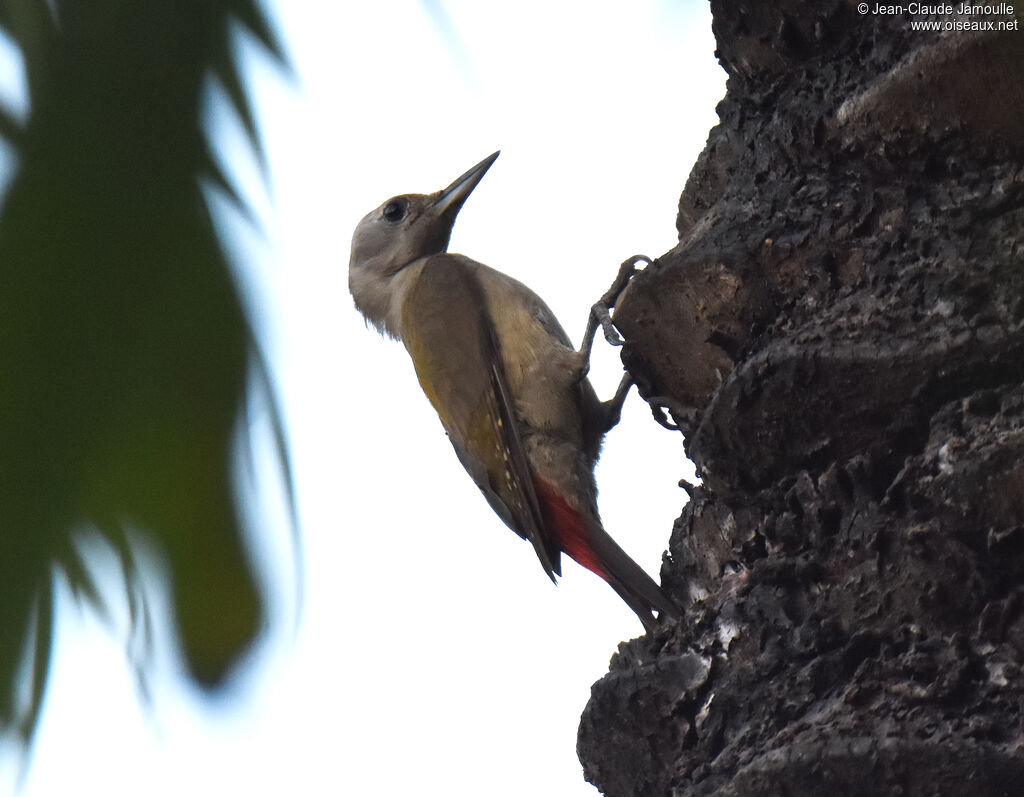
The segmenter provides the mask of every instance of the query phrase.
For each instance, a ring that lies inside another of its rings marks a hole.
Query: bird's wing
[[[473,261],[457,255],[442,254],[430,257],[402,303],[401,336],[411,356],[420,384],[438,413],[459,458],[496,513],[508,526],[532,543],[546,573],[553,579],[560,571],[560,549],[546,529],[522,439],[514,403],[503,368],[500,347]]]

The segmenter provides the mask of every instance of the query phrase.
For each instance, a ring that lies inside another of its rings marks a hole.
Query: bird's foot
[[[684,421],[688,423],[695,422],[697,415],[696,409],[689,407],[685,407],[670,397],[666,396],[651,396],[646,399],[651,409],[654,419],[665,428],[674,431],[682,431],[679,422]],[[672,420],[669,419],[668,414],[672,415]]]
[[[624,342],[611,317],[611,311],[631,280],[639,271],[638,264],[652,265],[655,261],[643,255],[634,255],[623,262],[615,279],[608,291],[592,306],[580,353],[588,364],[597,326],[600,325],[606,340],[613,346],[622,346]]]

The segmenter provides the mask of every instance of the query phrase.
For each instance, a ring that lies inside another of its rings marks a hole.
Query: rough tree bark
[[[647,398],[669,410],[703,479],[673,529],[662,580],[687,612],[683,622],[621,646],[582,715],[578,750],[587,778],[608,795],[1000,795],[1024,793],[1024,170],[1024,32],[912,31],[908,15],[859,14],[855,2],[711,0],[719,57],[730,76],[719,119],[685,187],[678,214],[679,245],[637,276],[613,316],[627,341],[623,357]],[[1022,13],[960,18],[955,13],[916,20],[1018,21]]]

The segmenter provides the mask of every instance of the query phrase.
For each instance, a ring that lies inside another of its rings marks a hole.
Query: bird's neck
[[[349,286],[356,306],[368,322],[383,334],[397,340],[401,340],[401,309],[406,293],[415,282],[423,268],[427,258],[421,258],[398,270],[390,273],[372,264],[365,264],[350,268]]]

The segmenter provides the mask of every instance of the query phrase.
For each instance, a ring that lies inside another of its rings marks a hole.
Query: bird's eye
[[[382,215],[385,220],[391,223],[396,223],[400,221],[405,217],[408,207],[408,201],[402,197],[398,197],[387,202],[382,211]]]

